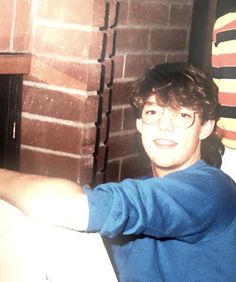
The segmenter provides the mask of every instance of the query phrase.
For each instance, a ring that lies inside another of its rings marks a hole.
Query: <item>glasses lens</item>
[[[171,110],[172,120],[173,124],[177,127],[182,128],[187,128],[191,127],[194,122],[195,118],[195,113],[191,111],[183,109],[176,111]]]
[[[142,119],[144,123],[150,124],[154,124],[158,122],[162,116],[163,108],[160,107],[155,105],[145,105],[143,110],[142,113]]]

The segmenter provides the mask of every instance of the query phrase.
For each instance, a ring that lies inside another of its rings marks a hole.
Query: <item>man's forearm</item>
[[[88,211],[87,198],[82,189],[78,184],[65,179],[47,177],[25,174],[3,169],[0,169],[0,198],[17,207],[30,217],[45,223],[64,227],[77,230],[82,230],[86,229],[88,220]]]

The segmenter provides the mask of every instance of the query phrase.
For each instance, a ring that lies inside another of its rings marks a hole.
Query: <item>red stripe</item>
[[[221,137],[221,138],[225,138],[231,140],[236,140],[236,131],[231,131],[220,128],[217,128],[217,135]]]
[[[219,67],[220,65],[220,57],[221,56],[212,54],[212,66],[215,67]]]
[[[231,93],[219,92],[218,96],[219,98],[219,102],[221,105],[230,106],[236,106],[236,93]],[[235,90],[236,92],[236,89]]]
[[[214,67],[231,66],[236,67],[236,54],[234,53],[230,53],[228,54],[212,55],[212,64]]]

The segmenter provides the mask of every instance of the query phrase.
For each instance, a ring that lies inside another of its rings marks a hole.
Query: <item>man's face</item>
[[[143,146],[152,163],[154,176],[161,176],[169,173],[173,171],[186,168],[194,163],[201,158],[200,149],[201,140],[209,136],[214,126],[214,121],[208,121],[202,125],[198,113],[194,113],[191,109],[185,108],[181,108],[179,112],[172,111],[170,108],[163,108],[157,105],[155,96],[153,95],[149,97],[143,109],[142,118],[137,120],[137,130],[141,133]]]

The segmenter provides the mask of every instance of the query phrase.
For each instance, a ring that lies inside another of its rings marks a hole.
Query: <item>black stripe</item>
[[[214,78],[223,79],[236,79],[236,66],[234,67],[219,67],[221,68],[212,67],[212,74]]]
[[[216,44],[216,46],[220,43],[232,40],[235,40],[236,38],[236,29],[232,30],[226,31],[224,31],[217,33],[216,38],[215,46]]]
[[[213,78],[215,78],[219,79],[221,77],[221,73],[219,68],[213,67],[212,68],[212,74]]]
[[[222,117],[228,118],[232,118],[236,119],[236,107],[222,106],[220,106],[219,109],[219,116]]]
[[[217,1],[216,12],[216,17],[218,18],[230,12],[235,12],[236,10],[236,4],[235,0],[219,0]]]

